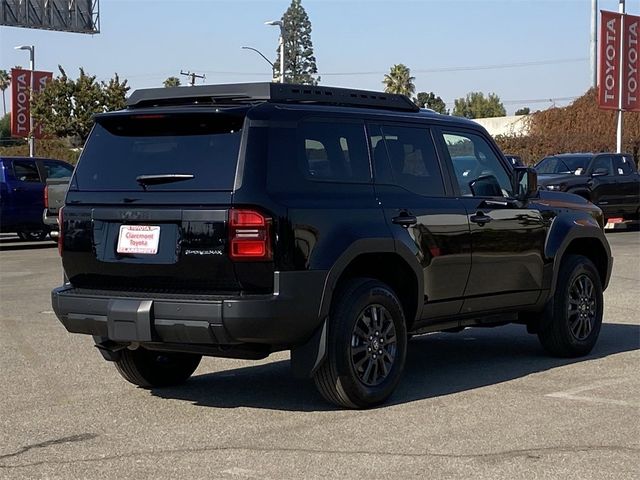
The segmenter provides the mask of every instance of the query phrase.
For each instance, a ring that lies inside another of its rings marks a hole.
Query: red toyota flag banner
[[[640,50],[638,42],[638,36],[640,32],[640,16],[625,15],[623,29],[623,53],[622,57],[623,73],[623,82],[622,105],[623,110],[640,112]]]
[[[22,69],[12,69],[11,74],[12,101],[11,102],[11,135],[15,137],[29,137],[30,96],[29,92],[31,83],[31,71]],[[44,89],[48,81],[52,79],[52,72],[34,71],[34,91],[39,92]],[[41,127],[36,125],[34,135],[37,138],[42,138],[43,134]]]
[[[36,71],[34,73],[34,92],[41,92],[45,87],[47,83],[52,80],[53,76],[52,72]],[[34,127],[35,131],[34,136],[38,139],[42,139],[45,135],[42,126],[36,123]]]
[[[599,64],[599,75],[598,84],[599,90],[599,107],[605,109],[619,109],[620,54],[622,27],[622,15],[618,13],[605,11],[601,11],[600,47]]]
[[[15,137],[29,137],[29,127],[30,99],[29,93],[31,72],[27,70],[17,69],[12,69],[11,74],[11,91],[12,95],[11,108],[11,135]]]

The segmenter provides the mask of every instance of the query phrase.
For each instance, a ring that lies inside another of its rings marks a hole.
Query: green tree
[[[414,100],[414,102],[418,107],[423,108],[427,108],[435,111],[441,114],[447,114],[449,113],[444,102],[441,97],[437,96],[432,92],[419,92]]]
[[[526,115],[530,114],[530,108],[528,107],[524,107],[519,109],[515,112],[515,115]]]
[[[176,87],[181,86],[181,82],[179,78],[174,76],[169,76],[163,83],[163,84],[165,88]]]
[[[93,115],[107,111],[124,108],[125,103],[125,96],[129,88],[126,80],[121,82],[117,74],[108,82],[97,82],[95,76],[87,75],[81,67],[79,77],[75,80],[70,79],[63,68],[59,65],[60,75],[48,83],[44,90],[34,95],[33,110],[34,120],[38,122],[49,135],[67,139],[74,147],[83,145],[93,125]]]
[[[316,75],[317,69],[311,37],[312,26],[308,16],[300,0],[292,0],[291,4],[282,17],[283,28],[285,35],[284,43],[285,61],[285,81],[289,83],[317,85],[320,80]],[[273,75],[274,79],[279,78],[280,74],[280,51],[278,47],[276,61],[274,62]]]
[[[126,95],[130,88],[127,84],[127,79],[121,82],[118,74],[116,72],[113,77],[107,82],[101,82],[104,98],[104,111],[111,111],[120,110],[126,107]]]
[[[385,85],[385,93],[403,94],[409,96],[413,95],[415,91],[415,86],[413,82],[416,78],[411,76],[410,68],[402,64],[394,64],[391,68],[389,73],[385,75],[382,83]]]
[[[6,115],[6,104],[5,91],[10,87],[11,81],[10,74],[5,70],[0,70],[0,90],[2,91],[3,107],[3,115]]]
[[[10,118],[10,114],[6,114],[0,118],[0,146],[9,145],[11,144],[11,131]]]
[[[506,111],[498,96],[491,92],[486,98],[482,92],[470,92],[463,98],[456,99],[454,108],[453,115],[472,119],[477,118],[497,117],[506,115]]]

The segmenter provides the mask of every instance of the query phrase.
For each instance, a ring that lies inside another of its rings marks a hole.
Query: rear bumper
[[[57,214],[50,214],[47,208],[46,210],[46,207],[43,211],[42,219],[44,224],[50,228],[51,230],[58,231],[59,229],[58,221],[58,217]]]
[[[146,294],[138,296],[129,292],[108,292],[76,289],[68,285],[52,290],[52,305],[57,317],[69,332],[91,335],[121,343],[133,342],[202,345],[230,345],[248,343],[285,347],[291,347],[306,341],[320,325],[319,313],[327,272],[323,271],[276,272],[274,295],[250,295],[226,298],[221,296],[209,297],[151,295]]]

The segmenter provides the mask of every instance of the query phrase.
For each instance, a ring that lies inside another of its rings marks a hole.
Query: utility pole
[[[590,61],[592,80],[591,85],[593,88],[597,87],[598,76],[597,69],[597,58],[598,40],[597,36],[598,26],[598,0],[591,0],[591,24],[590,55]]]
[[[616,153],[622,153],[623,131],[623,92],[624,70],[622,67],[622,58],[620,62],[619,83],[619,100],[617,124],[616,147]],[[620,27],[620,33],[622,37],[621,39],[620,52],[624,52],[625,45],[624,44],[624,36],[622,32],[624,32],[625,15],[626,11],[625,6],[625,0],[619,0],[619,11],[622,15],[622,23]]]
[[[194,86],[195,84],[196,78],[204,80],[207,76],[204,74],[200,75],[194,72],[185,72],[181,70],[180,74],[189,77],[190,79],[189,84],[190,82],[190,86]]]

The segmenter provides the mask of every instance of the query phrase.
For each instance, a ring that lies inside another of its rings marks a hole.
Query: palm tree
[[[6,70],[0,70],[0,90],[2,91],[3,103],[3,112],[5,116],[6,114],[6,107],[5,90],[9,88],[11,81],[11,80],[10,76]]]
[[[173,87],[177,87],[181,85],[180,79],[174,76],[171,76],[166,79],[163,83],[164,87],[168,88]]]
[[[402,64],[397,64],[392,66],[389,73],[384,76],[383,84],[385,85],[385,92],[389,93],[402,94],[409,96],[413,95],[415,91],[415,86],[413,82],[416,78],[411,76],[409,68]]]

